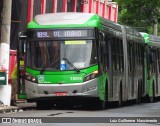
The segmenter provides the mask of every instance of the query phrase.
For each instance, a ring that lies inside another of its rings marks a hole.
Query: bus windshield
[[[27,61],[26,65],[35,69],[42,70],[57,70],[55,71],[64,70],[69,70],[82,69],[93,65],[97,63],[97,59],[96,46],[95,42],[92,40],[72,40],[70,41],[44,41],[28,42],[27,45]]]

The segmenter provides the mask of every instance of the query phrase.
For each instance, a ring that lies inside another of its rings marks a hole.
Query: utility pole
[[[5,72],[6,78],[6,84],[4,85],[0,85],[0,101],[1,101],[6,105],[10,105],[11,90],[11,86],[9,85],[8,84],[8,79],[9,67],[9,63],[10,47],[10,37],[11,21],[11,14],[12,4],[12,0],[3,0],[3,6],[1,16],[2,14],[2,22],[1,31],[0,50],[0,71],[1,71]],[[0,80],[0,82],[2,78],[1,76]]]

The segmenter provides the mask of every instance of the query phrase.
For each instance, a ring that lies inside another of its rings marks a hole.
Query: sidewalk
[[[18,106],[10,106],[0,105],[0,114],[11,112],[21,112],[26,109],[32,108],[36,108],[36,103],[28,103],[25,101],[17,101],[16,105]]]
[[[16,112],[21,109],[17,106],[9,106],[1,105],[0,108],[0,114],[11,112]]]

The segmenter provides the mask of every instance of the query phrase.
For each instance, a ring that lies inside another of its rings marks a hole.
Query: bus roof
[[[109,33],[117,35],[118,37],[122,37],[122,27],[124,27],[126,29],[127,39],[134,40],[132,39],[136,39],[140,42],[142,42],[144,41],[139,32],[128,26],[123,26],[119,24],[103,18],[96,14],[90,13],[72,12],[61,12],[59,13],[54,13],[42,14],[35,16],[34,20],[29,23],[27,27],[29,29],[42,29],[61,28],[77,28],[84,27],[82,28],[92,27],[96,27]]]
[[[150,35],[149,36],[149,40],[151,43],[151,45],[155,46],[160,47],[160,36]]]
[[[98,14],[86,13],[69,12],[65,13],[54,13],[42,14],[35,16],[34,20],[29,23],[27,28],[54,28],[58,27],[56,28],[73,27],[81,27],[79,26],[91,27],[93,26],[94,27],[98,25],[100,20],[100,16],[96,15]]]
[[[146,33],[141,32],[141,34],[144,38],[145,39],[145,43],[149,44],[147,45],[155,46],[159,46],[160,48],[160,36],[157,36]]]
[[[149,34],[149,39],[150,41],[159,42],[160,44],[160,36],[150,35]]]
[[[51,14],[52,13],[43,15],[38,15],[35,17],[35,21],[40,25],[55,25],[62,24],[60,25],[67,24],[83,24],[87,21],[93,16],[94,16],[94,14],[86,13],[85,14],[81,13],[57,13]]]

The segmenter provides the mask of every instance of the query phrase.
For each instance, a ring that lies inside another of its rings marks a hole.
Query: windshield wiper
[[[70,66],[74,68],[74,70],[76,70],[78,74],[80,71],[80,70],[73,65],[67,58],[63,58],[63,60],[65,60]]]

